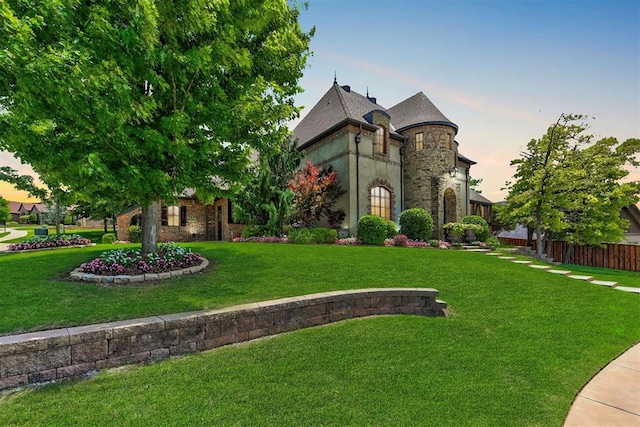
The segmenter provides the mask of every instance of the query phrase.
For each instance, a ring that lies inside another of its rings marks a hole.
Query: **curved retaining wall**
[[[438,290],[425,288],[387,288],[329,292],[230,307],[221,309],[175,314],[0,337],[0,389],[80,375],[96,370],[166,358],[170,356],[205,350],[266,336],[358,317],[389,314],[410,314],[430,316],[444,316],[447,304],[436,299]]]

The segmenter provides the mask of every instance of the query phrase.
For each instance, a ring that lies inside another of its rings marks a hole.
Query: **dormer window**
[[[378,125],[378,129],[376,130],[375,137],[375,149],[378,154],[387,154],[386,131],[385,126]]]

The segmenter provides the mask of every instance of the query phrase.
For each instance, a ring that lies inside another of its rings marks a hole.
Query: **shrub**
[[[499,247],[501,243],[499,239],[495,236],[491,236],[486,240],[486,244],[489,249],[493,251],[494,250],[498,247]]]
[[[486,241],[489,236],[489,228],[488,224],[485,219],[480,216],[476,215],[470,215],[462,218],[462,223],[467,224],[473,224],[481,226],[481,231],[474,232],[476,239],[483,242]]]
[[[258,226],[249,226],[244,228],[242,232],[241,237],[245,238],[262,236],[262,231],[263,231],[262,227]]]
[[[359,219],[358,224],[357,237],[363,244],[376,245],[383,245],[387,234],[387,225],[385,220],[379,216],[371,215],[365,215]]]
[[[463,244],[459,242],[456,242],[452,244],[452,247],[455,249],[461,249],[463,246]]]
[[[317,243],[316,238],[314,234],[309,229],[305,228],[298,229],[292,230],[288,237],[290,243],[299,244],[304,244]]]
[[[434,239],[429,241],[430,246],[435,248],[439,247],[439,241]]]
[[[400,223],[400,231],[410,239],[415,240],[427,241],[432,236],[434,224],[432,217],[425,209],[419,208],[413,208],[403,211],[400,215],[399,221]]]
[[[142,239],[142,231],[141,227],[136,225],[133,225],[129,227],[129,241],[133,243],[140,243]]]
[[[387,226],[387,233],[386,237],[388,238],[392,238],[398,234],[398,229],[396,223],[393,221],[389,220],[386,222]]]
[[[337,231],[333,229],[323,228],[318,227],[316,228],[308,229],[314,238],[316,243],[323,243],[332,244],[336,242],[337,236]]]
[[[116,235],[112,233],[107,233],[102,235],[102,243],[105,244],[112,244],[114,243],[116,239]]]
[[[19,218],[20,224],[25,224],[29,222],[30,216],[31,215],[21,215]]]
[[[6,224],[7,227],[11,227],[19,225],[19,223],[14,221],[10,221],[6,222]]]
[[[403,234],[398,234],[393,237],[393,245],[399,247],[406,247],[408,244],[408,240],[409,240],[407,236]]]

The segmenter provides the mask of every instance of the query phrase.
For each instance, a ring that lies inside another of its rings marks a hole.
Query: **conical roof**
[[[458,126],[449,120],[429,99],[423,92],[420,92],[401,102],[387,110],[391,117],[391,120],[395,127],[397,132],[401,132],[406,129],[417,125],[430,124],[441,124],[451,126],[458,132]]]

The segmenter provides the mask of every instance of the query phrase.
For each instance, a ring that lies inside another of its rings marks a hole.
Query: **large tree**
[[[637,202],[638,182],[621,183],[621,179],[629,175],[625,167],[629,163],[634,164],[638,146],[636,140],[629,140],[620,145],[614,138],[606,138],[594,143],[593,136],[586,133],[588,127],[584,116],[574,115],[561,115],[557,122],[550,127],[542,138],[531,140],[521,158],[513,160],[511,164],[516,166],[515,181],[506,185],[509,191],[506,201],[508,215],[517,221],[535,229],[538,255],[542,254],[544,236],[553,235],[564,238],[572,244],[586,244],[595,245],[607,241],[619,241],[624,231],[625,224],[620,218],[621,207]]]
[[[207,2],[199,0],[103,0],[99,1],[59,0],[32,2],[9,0],[0,3],[0,106],[8,112],[0,117],[0,147],[16,154],[49,182],[56,182],[89,201],[96,194],[126,191],[127,197],[141,204],[143,219],[143,253],[156,250],[158,201],[169,201],[186,188],[194,188],[202,200],[231,194],[248,178],[247,167],[251,149],[266,154],[289,134],[285,123],[299,113],[292,99],[300,90],[297,83],[309,53],[308,46],[311,34],[302,31],[298,22],[298,6],[286,0],[222,0]]]
[[[10,220],[11,218],[11,213],[8,201],[1,196],[0,197],[0,222],[4,222]]]

